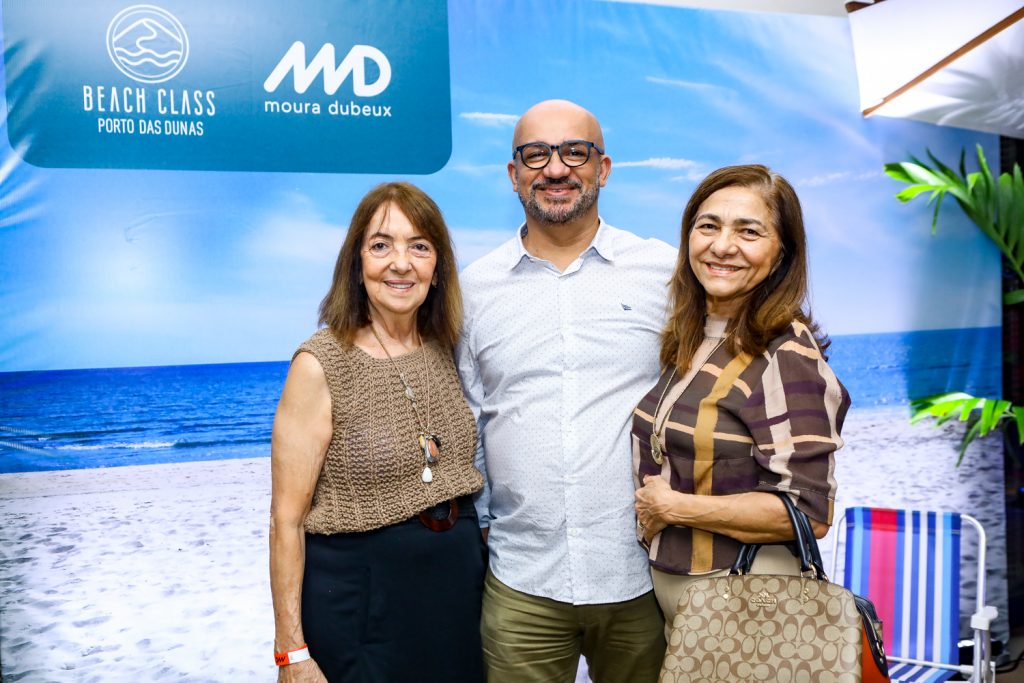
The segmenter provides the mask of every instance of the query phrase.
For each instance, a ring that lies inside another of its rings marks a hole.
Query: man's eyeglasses
[[[604,154],[603,150],[593,142],[582,140],[568,140],[555,147],[542,142],[530,142],[514,148],[513,160],[518,153],[522,161],[530,169],[541,169],[547,166],[556,150],[563,164],[569,167],[578,167],[584,165],[589,159],[592,147],[600,155]]]

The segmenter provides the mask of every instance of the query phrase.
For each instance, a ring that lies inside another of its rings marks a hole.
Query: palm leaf
[[[995,429],[1005,413],[1007,408],[1011,406],[1011,402],[1003,400],[986,400],[981,412],[981,416],[978,423],[980,430],[979,436],[983,437]]]
[[[956,467],[960,466],[966,454],[966,452],[969,446],[979,435],[980,423],[976,421],[971,425],[965,433],[961,441],[958,451],[959,451],[958,458],[956,462]]]
[[[977,397],[963,392],[947,392],[911,400],[911,413],[910,423],[915,424],[927,418],[934,418],[936,428],[954,418],[967,424],[967,428],[961,440],[957,467],[961,462],[970,444],[977,438],[981,438],[998,429],[1004,429],[1011,421],[1016,423],[1020,434],[1024,434],[1024,407],[1015,406],[1008,400]],[[1020,442],[1024,445],[1024,436]]]
[[[1004,190],[1001,176],[1001,191],[1006,197],[1007,210],[1004,216],[1009,223],[1019,225],[1024,223],[1024,178],[1019,165],[1015,165],[1012,176],[1004,174],[1008,179]],[[1018,257],[1024,259],[1024,231],[1011,231],[1007,236],[1008,248]]]
[[[902,163],[888,163],[884,165],[884,170],[887,175],[897,180],[908,183],[914,182],[914,179],[905,170]]]
[[[958,177],[957,173],[944,164],[928,150],[925,151],[929,159],[939,170],[944,176],[955,181]]]
[[[933,191],[933,197],[935,192],[941,192],[933,186],[922,184],[918,184],[907,188],[899,192],[896,196],[898,200],[905,203],[910,201],[918,195],[924,192]],[[932,198],[930,198],[929,203],[931,202]]]
[[[966,421],[970,413],[983,399],[977,398],[973,398],[968,400],[963,400],[959,419],[962,421]]]
[[[911,422],[915,423],[927,417],[946,418],[959,411],[966,402],[983,400],[962,392],[948,392],[912,400],[910,406],[912,411]]]
[[[1024,445],[1024,407],[1018,407],[1016,406],[1011,409],[1016,425],[1020,445]]]
[[[1005,256],[1018,276],[1024,281],[1024,178],[1019,165],[1015,164],[1011,173],[1002,173],[998,179],[994,177],[985,157],[983,149],[979,143],[976,148],[978,172],[966,173],[965,150],[961,152],[959,172],[949,167],[927,150],[928,164],[912,157],[906,162],[885,164],[885,172],[891,177],[910,186],[896,194],[898,200],[904,203],[911,201],[924,192],[931,193],[927,203],[935,202],[931,231],[936,232],[941,201],[947,194],[952,195],[964,212],[981,231],[994,242]],[[1003,300],[1008,303],[1021,300],[1024,295],[1012,292]]]

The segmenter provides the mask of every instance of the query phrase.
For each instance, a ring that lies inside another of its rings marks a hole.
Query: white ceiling
[[[845,8],[846,0],[608,0],[705,9],[793,13],[850,18],[862,103],[863,113],[908,118],[1024,139],[1024,21],[1021,17],[1024,0],[888,0],[848,15]]]

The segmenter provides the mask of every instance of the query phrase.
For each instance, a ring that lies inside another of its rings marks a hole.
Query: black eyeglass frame
[[[603,149],[593,142],[585,140],[567,140],[554,147],[546,142],[536,141],[529,142],[514,148],[512,159],[514,160],[518,153],[520,159],[525,166],[534,170],[539,170],[545,168],[550,162],[556,152],[564,165],[571,168],[578,168],[588,163],[591,155],[591,149],[596,150],[599,155],[604,155]],[[533,166],[529,164],[523,156],[522,151],[527,147],[536,146],[547,148],[548,152],[547,158],[543,165],[539,166]],[[585,146],[587,150],[587,156],[580,164],[571,164],[562,155],[562,148],[569,146],[578,146],[581,145]]]

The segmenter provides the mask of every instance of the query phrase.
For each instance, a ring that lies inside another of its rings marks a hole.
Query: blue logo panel
[[[8,132],[11,146],[33,165],[48,167],[410,174],[430,174],[445,166],[452,152],[447,0],[305,0],[301,3],[242,0],[158,0],[159,5],[106,0],[49,0],[45,2],[3,1]]]

